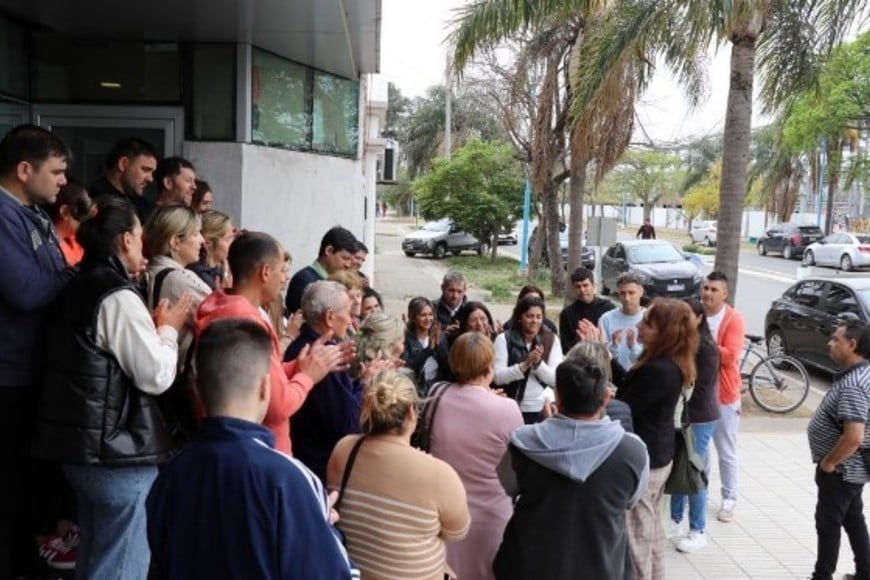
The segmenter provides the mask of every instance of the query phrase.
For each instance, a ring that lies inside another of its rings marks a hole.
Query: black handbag
[[[693,495],[707,488],[708,484],[708,479],[704,469],[704,462],[697,454],[694,449],[694,438],[691,424],[688,418],[688,401],[683,393],[683,413],[681,423],[681,428],[675,431],[675,448],[672,468],[665,485],[665,493],[672,495]]]

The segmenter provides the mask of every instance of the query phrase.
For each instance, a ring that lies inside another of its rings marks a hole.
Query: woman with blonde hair
[[[460,540],[468,533],[470,519],[464,487],[455,471],[445,462],[410,446],[410,438],[416,426],[418,399],[414,383],[399,371],[385,371],[373,376],[364,391],[360,419],[365,435],[347,435],[336,444],[327,466],[327,486],[340,494],[335,507],[341,512],[338,526],[344,534],[349,555],[360,568],[363,579],[374,580],[403,577],[424,580],[439,580],[452,575],[445,558],[445,543]]]
[[[430,424],[430,448],[433,455],[446,461],[457,471],[466,489],[472,520],[471,528],[465,540],[448,546],[448,562],[461,578],[480,580],[493,578],[492,563],[500,544],[505,527],[512,514],[512,504],[497,477],[496,467],[507,449],[510,435],[515,429],[523,425],[523,418],[519,408],[513,400],[494,393],[490,388],[494,374],[495,352],[491,339],[479,332],[468,332],[459,336],[451,347],[448,361],[455,381],[439,395],[438,409]]]
[[[634,578],[640,580],[665,578],[661,502],[665,483],[671,470],[675,447],[674,426],[675,409],[682,390],[692,384],[696,377],[695,355],[699,342],[696,318],[690,307],[681,300],[656,298],[646,309],[637,329],[638,340],[644,347],[643,353],[629,371],[616,396],[631,407],[633,424],[636,433],[647,445],[650,467],[648,486],[641,499],[628,513],[628,537]]]
[[[197,274],[211,289],[232,287],[232,280],[227,261],[230,246],[237,234],[229,215],[216,211],[206,211],[200,214],[202,223],[201,228],[203,243],[198,260],[187,267]]]
[[[148,270],[147,306],[154,311],[162,301],[175,302],[183,295],[188,294],[194,299],[187,320],[178,337],[179,348],[178,367],[179,373],[184,369],[188,351],[193,339],[193,316],[201,301],[213,290],[187,267],[198,260],[203,242],[200,215],[190,208],[182,205],[159,206],[150,217],[143,228],[143,254],[149,259]]]
[[[399,366],[402,364],[401,355],[404,350],[404,325],[399,319],[383,312],[375,312],[368,316],[363,322],[356,335],[356,356],[350,372],[359,377],[363,365],[367,365],[373,361],[380,359],[391,360]]]

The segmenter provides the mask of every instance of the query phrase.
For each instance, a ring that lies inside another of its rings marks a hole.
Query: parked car
[[[702,221],[694,223],[689,235],[693,243],[698,244],[702,243],[709,247],[715,246],[717,242],[717,221]]]
[[[845,271],[850,271],[855,268],[870,266],[870,234],[834,233],[810,245],[806,250],[803,257],[805,265],[835,266]]]
[[[458,228],[448,219],[443,219],[426,223],[420,230],[406,235],[402,243],[402,249],[406,256],[413,257],[417,254],[431,255],[437,259],[442,259],[448,251],[458,256],[463,250],[474,250],[481,256],[489,250],[489,243],[479,241],[472,235]]]
[[[563,224],[560,229],[559,238],[560,248],[563,266],[567,268],[569,241],[568,228]],[[593,250],[584,245],[581,248],[581,264],[586,268],[590,270],[594,270],[596,263],[595,254]],[[548,248],[545,246],[542,250],[541,263],[546,266],[549,266]],[[528,248],[528,255],[531,255],[534,237],[537,235],[537,228],[532,233]],[[584,244],[585,242],[585,234],[584,236]]]
[[[500,245],[504,244],[513,245],[517,245],[521,234],[523,221],[515,221],[511,227],[503,231],[497,235],[497,243]]]
[[[621,273],[629,271],[638,274],[642,279],[646,297],[651,298],[659,296],[676,297],[698,296],[703,279],[697,265],[669,242],[662,240],[628,240],[619,242],[609,247],[601,259],[602,292],[606,294],[616,289],[616,280]]]
[[[776,225],[769,229],[765,233],[757,242],[757,252],[763,256],[770,252],[779,253],[786,259],[802,256],[805,249],[811,244],[823,238],[825,233],[817,226],[785,223]]]
[[[772,354],[789,354],[807,364],[832,372],[836,370],[836,365],[829,359],[827,343],[840,318],[856,318],[865,322],[870,321],[870,277],[840,278],[834,280],[812,277],[803,279],[786,290],[782,296],[774,301],[765,318],[765,335],[768,352]]]

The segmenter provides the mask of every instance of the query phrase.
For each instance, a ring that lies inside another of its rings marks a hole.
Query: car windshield
[[[642,264],[672,262],[685,259],[683,255],[673,246],[669,244],[651,244],[649,245],[641,245],[627,248],[629,262],[633,264]]]
[[[864,305],[865,309],[870,309],[870,288],[865,289],[861,289],[856,291],[859,297],[859,301]]]
[[[445,232],[449,230],[449,223],[444,221],[436,221],[427,223],[421,228],[423,231],[438,232]]]
[[[822,231],[819,227],[815,226],[803,226],[798,228],[801,234],[808,235],[823,235]]]

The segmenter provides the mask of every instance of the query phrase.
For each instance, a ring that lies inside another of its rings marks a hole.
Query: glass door
[[[182,108],[158,107],[114,107],[43,105],[33,105],[35,124],[48,128],[64,141],[72,149],[73,157],[69,173],[85,184],[90,184],[104,173],[106,155],[116,142],[126,137],[138,137],[151,143],[162,157],[181,154],[183,142],[183,112]]]

